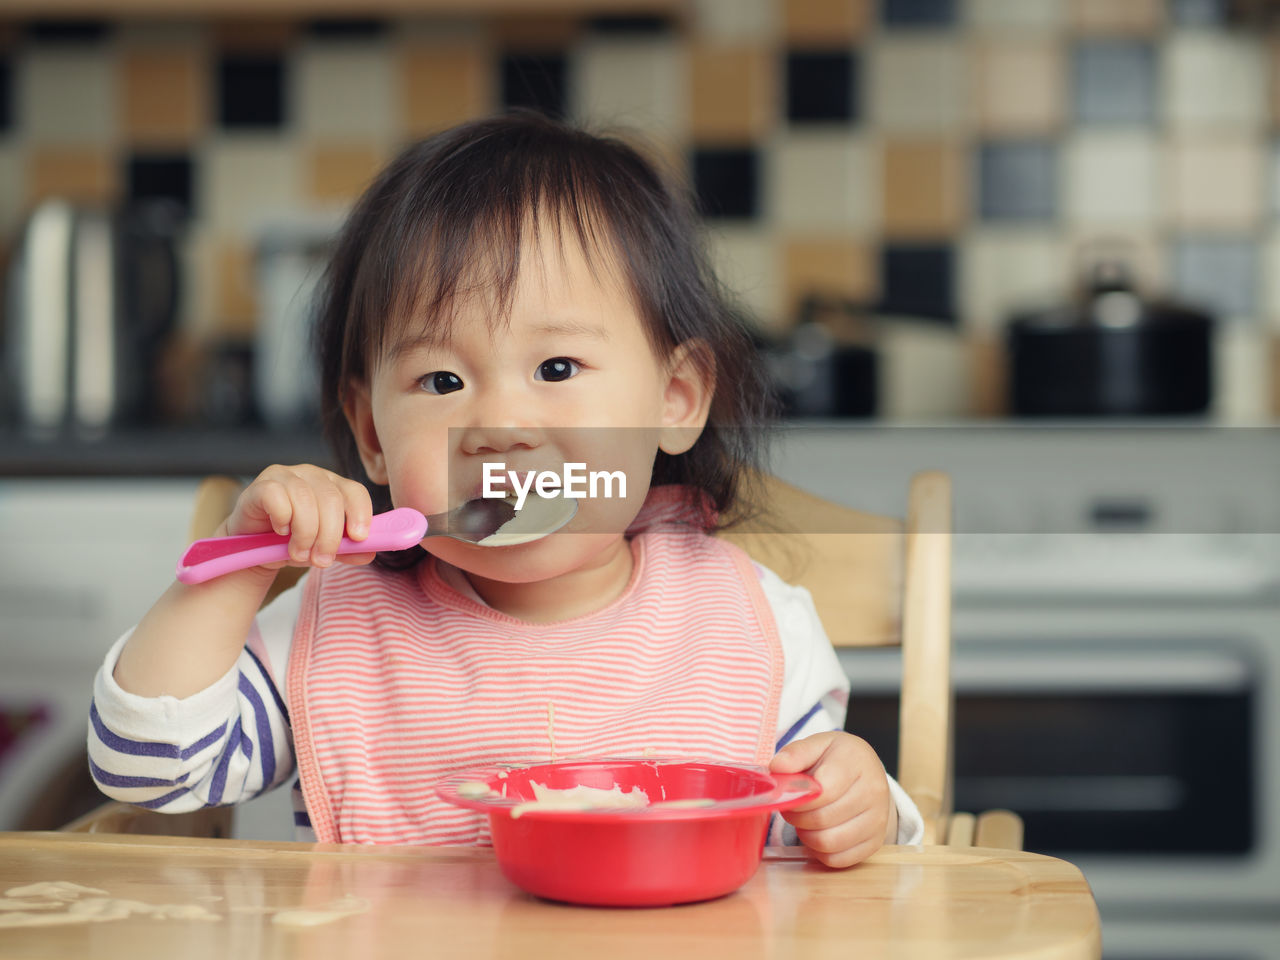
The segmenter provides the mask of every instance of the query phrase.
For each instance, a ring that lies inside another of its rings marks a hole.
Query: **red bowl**
[[[654,906],[704,900],[730,893],[749,880],[759,865],[771,812],[795,807],[821,793],[817,781],[805,774],[774,775],[762,767],[700,760],[613,758],[522,766],[494,766],[459,772],[436,783],[436,794],[450,803],[487,813],[496,859],[507,878],[523,889],[541,897],[581,904],[617,906]],[[562,790],[578,786],[644,790],[653,806],[629,809],[526,809],[513,817],[512,808],[535,799],[532,782]],[[460,786],[482,783],[489,787],[489,795],[476,797]],[[710,800],[709,804],[695,807],[662,805],[673,800]]]

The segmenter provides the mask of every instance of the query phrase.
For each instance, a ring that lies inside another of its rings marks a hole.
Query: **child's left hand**
[[[849,867],[864,860],[897,835],[897,810],[890,793],[886,772],[874,749],[864,740],[844,732],[818,733],[789,744],[776,754],[769,765],[773,773],[807,772],[819,781],[823,793],[806,804],[783,813],[784,819],[796,828],[799,839],[821,862],[831,867]]]

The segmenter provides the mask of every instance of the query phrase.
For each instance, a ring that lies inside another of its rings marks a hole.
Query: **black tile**
[[[850,122],[857,119],[856,94],[858,77],[856,56],[852,51],[832,52],[791,51],[787,56],[786,72],[787,119],[793,123],[820,122]]]
[[[284,60],[279,56],[269,55],[227,55],[218,62],[219,123],[227,129],[274,129],[282,127],[285,122]]]
[[[531,108],[557,117],[565,115],[567,63],[564,54],[507,53],[502,59],[502,104],[509,108]]]
[[[951,245],[909,244],[889,244],[881,249],[881,281],[883,294],[879,308],[882,313],[918,316],[953,323],[955,318],[954,299],[954,251]]]
[[[759,161],[757,152],[749,148],[702,148],[693,152],[693,181],[701,213],[708,218],[753,218],[758,212],[758,173]]]
[[[387,21],[371,18],[324,18],[311,21],[306,25],[306,32],[314,37],[325,39],[377,39],[388,33],[389,25]]]
[[[0,56],[0,133],[7,131],[11,128],[14,120],[12,72],[11,63],[7,57]]]
[[[185,154],[137,154],[129,157],[127,161],[126,181],[129,201],[134,201],[161,198],[171,200],[189,215],[193,212],[193,164],[190,156]]]
[[[669,18],[659,15],[610,15],[593,17],[586,21],[586,28],[593,32],[611,34],[645,34],[649,35],[664,34],[673,31],[673,24]]]
[[[28,21],[25,26],[25,34],[28,40],[44,43],[96,43],[107,40],[111,32],[109,21],[92,19],[69,19],[67,20],[38,20]]]
[[[882,22],[889,26],[906,27],[943,27],[955,25],[956,20],[955,0],[881,0],[881,10]]]

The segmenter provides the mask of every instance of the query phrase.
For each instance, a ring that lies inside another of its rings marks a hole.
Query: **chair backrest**
[[[925,843],[946,842],[953,801],[953,695],[951,677],[951,485],[947,474],[932,471],[915,475],[909,486],[905,519],[860,512],[813,496],[768,474],[758,479],[760,512],[739,529],[732,528],[720,534],[787,581],[808,588],[833,645],[863,647],[902,646],[898,780],[918,806],[925,820]]]

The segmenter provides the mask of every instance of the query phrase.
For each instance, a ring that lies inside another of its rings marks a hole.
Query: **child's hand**
[[[315,465],[303,464],[292,466],[274,465],[266,469],[242,492],[232,513],[224,524],[227,535],[273,532],[289,535],[290,565],[326,567],[336,560],[351,564],[366,564],[374,558],[374,553],[336,555],[339,542],[344,535],[353,540],[363,540],[368,534],[372,513],[371,499],[363,485]],[[264,565],[272,569],[286,564],[277,563]]]
[[[799,839],[822,862],[831,867],[848,867],[867,858],[897,834],[897,812],[889,788],[886,772],[875,752],[866,741],[844,732],[818,733],[789,744],[776,754],[770,764],[771,771],[777,773],[807,772],[818,780],[823,792],[807,804],[783,813],[783,817],[796,828]]]

